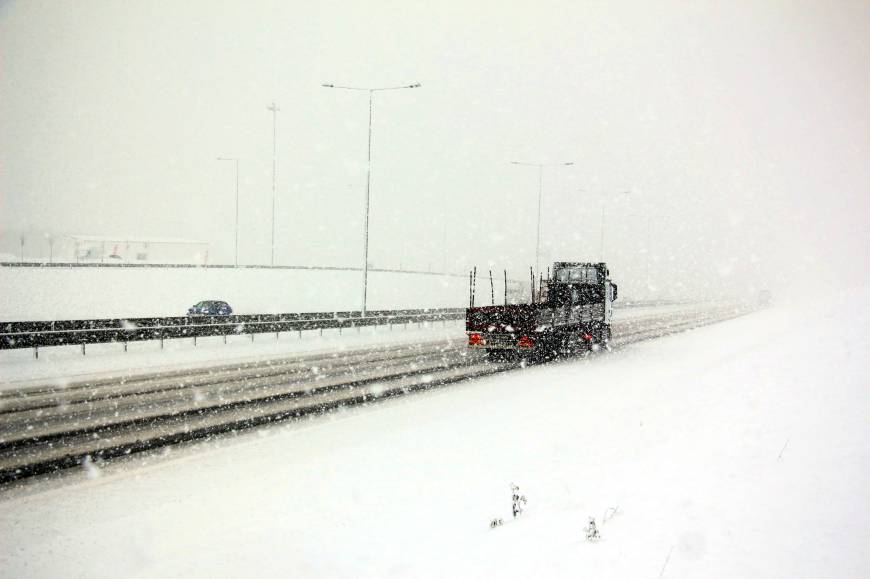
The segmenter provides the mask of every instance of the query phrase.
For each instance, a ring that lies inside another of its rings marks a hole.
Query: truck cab
[[[612,318],[612,305],[617,296],[617,286],[609,278],[609,271],[605,263],[596,263],[556,262],[553,267],[553,277],[548,281],[546,286],[547,290],[543,297],[549,301],[551,306],[556,308],[565,306],[573,308],[601,309],[595,313],[598,320],[609,324]]]

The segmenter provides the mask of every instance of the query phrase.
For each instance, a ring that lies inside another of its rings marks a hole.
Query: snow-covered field
[[[867,387],[870,322],[864,290],[821,302],[781,306],[721,324],[628,347],[609,354],[497,376],[377,405],[148,456],[9,490],[0,498],[0,569],[9,577],[583,577],[858,578],[870,576],[870,394]],[[528,497],[527,511],[516,522],[510,520],[510,482]],[[586,542],[583,529],[594,516],[603,535],[599,543]],[[807,319],[838,331],[808,332]],[[504,527],[489,529],[493,517],[506,519]]]
[[[179,268],[44,268],[0,267],[0,321],[112,318],[185,315],[189,307],[202,300],[217,299],[227,301],[238,314],[359,310],[362,293],[362,273],[351,271]],[[468,282],[466,278],[404,273],[369,272],[368,308],[372,310],[449,307],[463,307],[467,304]],[[503,292],[503,285],[496,284],[496,292]]]

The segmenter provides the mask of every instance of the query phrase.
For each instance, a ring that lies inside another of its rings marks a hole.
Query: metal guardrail
[[[139,341],[238,335],[349,328],[377,325],[399,324],[464,319],[466,308],[431,308],[420,309],[368,311],[365,318],[357,311],[216,316],[188,316],[75,320],[0,322],[0,350],[106,343],[123,343]],[[622,307],[652,306],[678,302],[649,302],[623,303]]]
[[[343,328],[463,319],[465,315],[465,308],[444,308],[440,309],[422,309],[369,311],[364,318],[358,311],[275,314],[216,316],[197,316],[48,321],[0,322],[0,349],[36,348],[49,346],[78,345],[117,342],[125,343],[136,341],[215,336],[267,333]]]

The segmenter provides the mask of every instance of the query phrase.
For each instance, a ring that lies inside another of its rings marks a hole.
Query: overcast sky
[[[368,110],[367,93],[321,88],[322,83],[375,87],[422,83],[419,89],[375,93],[373,116],[370,261],[376,266],[459,270],[473,264],[519,272],[534,261],[538,171],[509,161],[575,163],[543,172],[543,261],[601,258],[601,207],[607,207],[604,254],[616,278],[638,287],[651,269],[654,277],[676,276],[689,287],[737,286],[758,273],[782,283],[802,272],[853,280],[870,260],[870,33],[870,2],[648,2],[390,2],[30,1],[0,3],[0,228],[12,232],[185,238],[210,242],[212,262],[232,262],[235,184],[232,163],[217,162],[216,156],[240,157],[240,262],[269,263],[272,184],[272,116],[266,106],[277,102],[277,263],[286,264],[357,265],[361,263]]]

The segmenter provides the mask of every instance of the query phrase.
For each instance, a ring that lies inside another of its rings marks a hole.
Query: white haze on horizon
[[[108,2],[93,0],[65,3],[38,1],[0,3],[0,228],[13,248],[19,232],[189,238],[209,241],[213,262],[233,262],[234,173],[216,157],[240,157],[240,263],[269,263],[272,184],[272,116],[265,106],[278,102],[277,264],[360,265],[366,165],[367,94],[322,88],[322,82],[369,87],[423,83],[419,89],[374,94],[370,260],[375,266],[460,271],[473,265],[509,270],[521,280],[534,258],[538,171],[509,161],[575,163],[544,170],[542,262],[600,259],[601,210],[606,206],[605,257],[621,286],[643,297],[648,271],[658,292],[665,283],[672,294],[794,287],[819,280],[865,284],[870,253],[870,110],[869,5],[865,2],[648,3],[636,2],[320,2]]]

